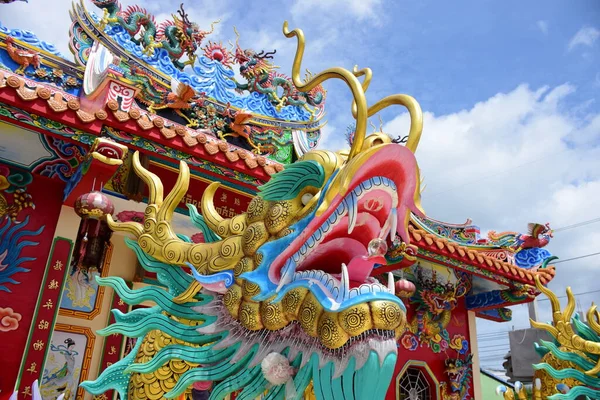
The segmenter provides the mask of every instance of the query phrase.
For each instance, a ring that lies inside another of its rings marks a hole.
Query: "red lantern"
[[[395,285],[396,295],[401,298],[409,298],[413,296],[416,291],[416,287],[414,283],[405,279],[399,279],[401,280],[397,281]]]
[[[93,191],[79,197],[76,201],[74,207],[75,211],[82,219],[73,256],[73,265],[81,269],[86,270],[92,268],[100,271],[103,261],[106,244],[110,242],[111,232],[106,222],[106,215],[114,213],[114,206],[108,197],[101,192]]]

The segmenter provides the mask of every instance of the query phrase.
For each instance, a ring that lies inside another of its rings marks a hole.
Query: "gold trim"
[[[102,303],[105,292],[105,286],[99,286],[94,305],[94,307],[91,312],[78,311],[69,309],[59,308],[59,315],[63,316],[72,317],[89,320],[92,320],[101,313]],[[105,258],[102,267],[102,272],[101,277],[104,278],[109,276],[108,274],[112,258],[113,246],[112,242],[110,242],[106,245]]]

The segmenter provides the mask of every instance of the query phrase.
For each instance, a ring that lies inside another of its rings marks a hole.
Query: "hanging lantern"
[[[416,291],[416,287],[415,284],[408,280],[404,279],[400,279],[400,280],[396,282],[395,287],[396,291],[396,295],[401,298],[409,298],[413,296]]]
[[[82,218],[73,256],[73,265],[82,270],[87,270],[91,268],[100,272],[104,260],[104,256],[106,245],[110,242],[111,232],[106,222],[106,215],[114,213],[114,206],[109,198],[101,192],[94,191],[82,195],[75,202],[74,209],[78,216]]]

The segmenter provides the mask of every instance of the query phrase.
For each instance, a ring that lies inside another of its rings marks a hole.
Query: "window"
[[[399,382],[399,400],[433,400],[430,385],[422,369],[410,367],[404,373]]]

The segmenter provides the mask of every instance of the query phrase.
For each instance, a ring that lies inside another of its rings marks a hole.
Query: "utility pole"
[[[533,329],[533,324],[532,326],[531,321],[537,322],[538,320],[538,316],[537,318],[538,313],[537,306],[537,298],[533,298],[535,299],[533,301],[528,303],[528,308],[530,321],[530,325]]]

